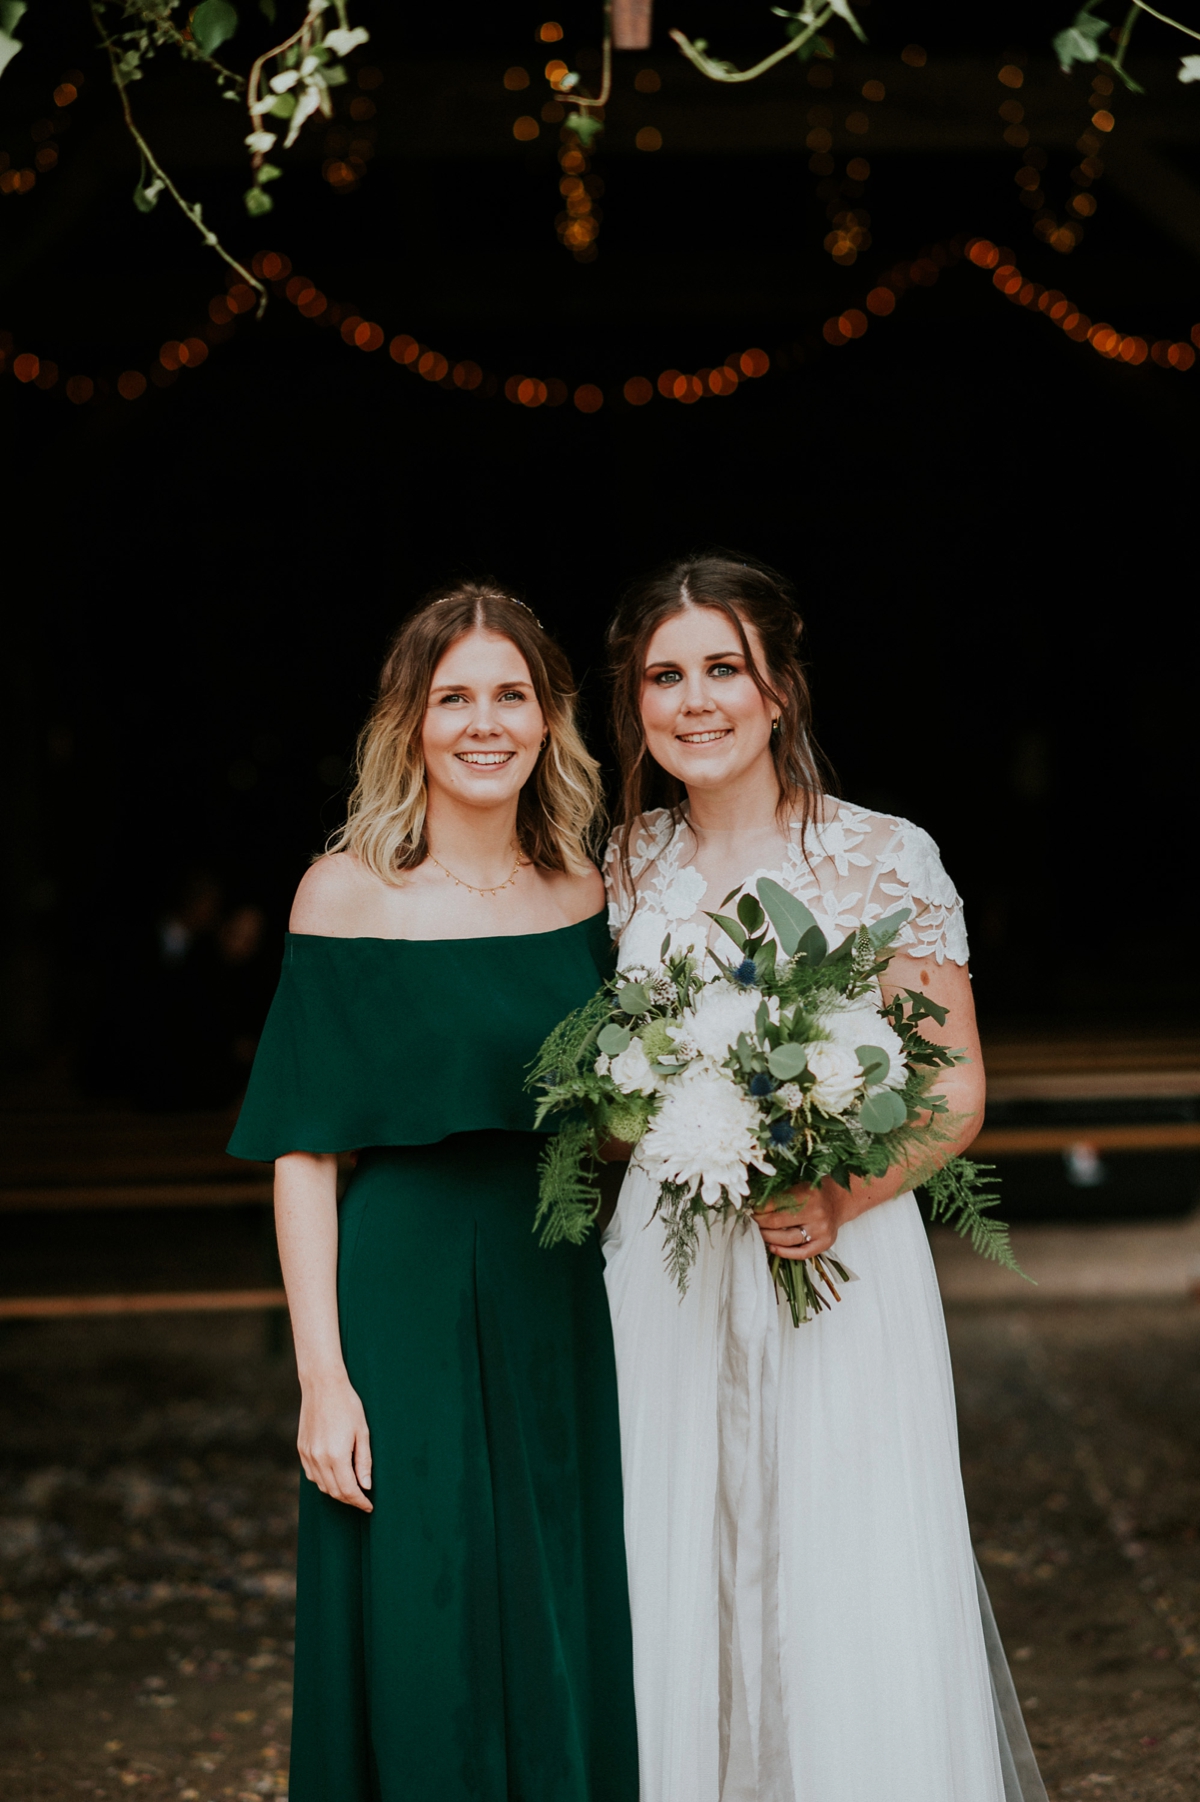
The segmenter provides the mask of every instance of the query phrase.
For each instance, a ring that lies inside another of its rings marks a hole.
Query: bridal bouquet
[[[937,1167],[935,1147],[953,1134],[947,1101],[933,1090],[938,1070],[962,1062],[963,1054],[934,1043],[918,1030],[923,1018],[945,1023],[947,1010],[910,989],[884,1005],[878,983],[909,909],[896,912],[831,949],[808,909],[775,881],[761,877],[755,897],[735,890],[736,917],[712,914],[738,953],[737,962],[712,956],[719,975],[704,977],[691,953],[671,954],[670,934],[662,944],[659,969],[625,969],[550,1034],[533,1065],[528,1084],[541,1091],[536,1125],[555,1113],[569,1116],[543,1153],[537,1221],[543,1245],[583,1241],[600,1207],[596,1156],[607,1141],[635,1146],[634,1159],[658,1184],[658,1210],[665,1220],[667,1265],[683,1293],[698,1245],[698,1224],[735,1217],[748,1227],[755,1211],[797,1186],[878,1177],[901,1164],[929,1196],[932,1216],[952,1222],[980,1253],[1018,1272],[1005,1225],[987,1216],[997,1204],[987,1167],[957,1156]],[[801,1260],[771,1258],[772,1273],[797,1325],[840,1298],[835,1282],[856,1280],[837,1258],[828,1253]]]

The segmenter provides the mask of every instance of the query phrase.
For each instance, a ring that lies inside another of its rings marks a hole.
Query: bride
[[[802,1210],[764,1210],[755,1232],[718,1224],[705,1236],[684,1299],[665,1270],[655,1188],[634,1155],[604,1246],[616,1345],[643,1802],[1046,1802],[972,1550],[959,1468],[951,1371],[939,1295],[922,1219],[901,1175],[798,1191]],[[922,1029],[969,1054],[938,1081],[959,1129],[936,1155],[960,1152],[977,1133],[985,1097],[960,902],[928,834],[907,822],[823,794],[810,733],[809,693],[796,647],[802,625],[785,581],[759,564],[706,555],[673,565],[627,593],[609,629],[622,800],[605,867],[620,967],[657,965],[668,932],[674,949],[721,950],[723,934],[708,918],[734,890],[768,874],[805,902],[831,943],[901,907],[911,908],[883,993],[913,988],[949,1009],[946,1027]],[[859,1278],[830,1312],[797,1329],[776,1300],[766,1254],[810,1258],[834,1245]]]

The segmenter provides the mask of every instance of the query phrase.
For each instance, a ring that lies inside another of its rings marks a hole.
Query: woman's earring
[[[778,737],[780,732],[780,719],[777,715],[772,722],[771,735],[773,739]]]
[[[541,742],[540,749],[544,751],[549,741],[549,733],[546,731]]]

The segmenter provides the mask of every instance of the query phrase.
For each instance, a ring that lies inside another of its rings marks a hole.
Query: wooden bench
[[[272,1199],[272,1166],[240,1163],[224,1152],[234,1114],[151,1115],[81,1111],[0,1112],[0,1213],[93,1209],[167,1209],[269,1205]],[[1200,1035],[1057,1036],[1015,1032],[992,1035],[986,1042],[989,1114],[971,1150],[983,1157],[1043,1156],[1089,1149],[1149,1153],[1200,1148],[1200,1118],[1089,1120],[1081,1116],[1090,1104],[1108,1101],[1127,1113],[1145,1112],[1145,1104],[1178,1102],[1185,1115],[1200,1092]],[[78,1295],[0,1296],[0,1320],[207,1310],[283,1308],[282,1287],[256,1287]],[[1015,1103],[1053,1109],[1054,1121],[1006,1121]]]

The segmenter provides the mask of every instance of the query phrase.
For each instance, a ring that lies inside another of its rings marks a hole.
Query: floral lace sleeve
[[[622,866],[621,847],[624,834],[620,829],[610,837],[603,860],[602,869],[607,894],[610,931],[614,939],[620,937],[637,909],[643,878],[673,835],[674,823],[667,809],[651,811],[631,829],[629,872]]]
[[[914,958],[932,954],[940,965],[948,958],[956,964],[966,965],[969,954],[962,902],[942,863],[936,843],[926,831],[906,821],[897,821],[895,833],[887,849],[878,857],[878,894],[886,899],[885,914],[905,905],[914,910],[896,940],[899,948]]]

